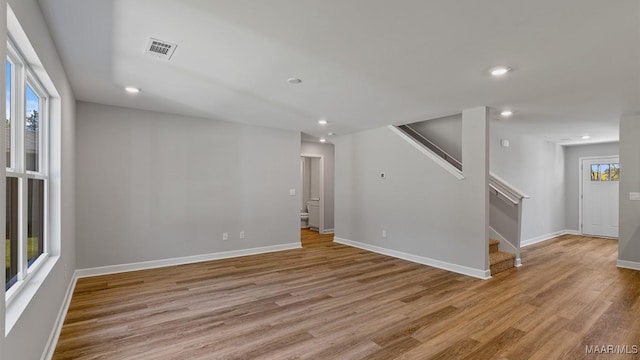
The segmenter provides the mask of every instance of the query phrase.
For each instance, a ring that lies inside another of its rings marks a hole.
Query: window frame
[[[605,183],[610,182],[620,182],[620,162],[612,162],[610,163],[603,163],[591,164],[590,174],[590,182],[601,182]],[[601,170],[603,166],[607,166],[607,179],[605,180],[602,179],[603,173]],[[616,169],[618,174],[618,178],[614,180],[612,169]],[[597,169],[594,173],[594,166]]]
[[[11,94],[10,98],[11,134],[11,167],[6,167],[6,178],[13,177],[18,179],[18,260],[18,273],[16,282],[7,289],[5,284],[5,299],[7,305],[14,299],[50,256],[50,220],[49,141],[49,110],[51,96],[45,89],[11,37],[7,38],[7,55],[6,60],[11,63]],[[28,185],[29,179],[44,180],[43,213],[43,235],[42,252],[30,265],[28,257]],[[25,143],[27,107],[26,100],[27,84],[39,98],[38,110],[39,116],[38,156],[36,160],[38,164],[37,171],[27,170],[27,157]]]

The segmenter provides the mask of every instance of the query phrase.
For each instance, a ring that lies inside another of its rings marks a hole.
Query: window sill
[[[50,256],[44,260],[33,273],[32,272],[28,278],[11,298],[6,307],[5,322],[5,336],[8,336],[12,329],[35,295],[40,287],[44,282],[51,271],[59,259],[59,256]]]

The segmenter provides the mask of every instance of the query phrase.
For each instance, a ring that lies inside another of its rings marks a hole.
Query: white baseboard
[[[291,243],[264,247],[237,250],[215,253],[206,254],[150,261],[90,268],[76,270],[77,278],[110,274],[149,269],[207,261],[224,259],[252,255],[295,249],[301,248],[301,243]]]
[[[72,278],[69,284],[66,294],[61,307],[59,311],[53,328],[42,355],[41,360],[52,360],[55,350],[63,325],[72,297],[77,281],[77,275],[75,271]]]
[[[640,262],[636,262],[623,260],[617,260],[617,267],[622,268],[630,269],[635,270],[640,270]]]
[[[330,229],[325,229],[320,233],[323,234],[330,234],[334,233],[334,229],[332,228]]]
[[[539,243],[548,240],[552,239],[559,236],[566,235],[581,235],[578,231],[566,229],[563,230],[544,235],[521,241],[521,247],[524,247]]]
[[[350,240],[338,237],[334,237],[334,242],[354,247],[389,256],[441,269],[454,272],[481,279],[491,279],[490,270],[485,270],[477,269],[455,264],[429,258],[410,254],[373,245]]]

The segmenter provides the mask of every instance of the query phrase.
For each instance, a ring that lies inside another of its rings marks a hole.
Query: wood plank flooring
[[[508,270],[484,281],[333,243],[319,235],[309,234],[308,247],[289,251],[82,279],[78,281],[53,359],[486,359],[639,359],[639,354],[595,355],[586,354],[586,346],[627,345],[630,352],[640,343],[640,272],[616,268],[617,242],[613,240],[573,236],[564,236],[522,249],[523,267]]]

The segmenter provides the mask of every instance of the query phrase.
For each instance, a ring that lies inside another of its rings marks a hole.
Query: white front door
[[[586,235],[612,237],[618,237],[619,223],[618,212],[620,168],[619,157],[596,158],[582,159],[582,233]]]

